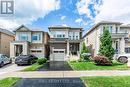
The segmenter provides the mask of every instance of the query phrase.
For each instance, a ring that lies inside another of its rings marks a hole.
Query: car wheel
[[[20,64],[17,64],[17,66],[20,66]]]
[[[128,62],[128,58],[124,56],[122,56],[118,58],[118,62],[123,63],[127,63]]]
[[[3,67],[4,66],[4,62],[1,62],[0,67]]]

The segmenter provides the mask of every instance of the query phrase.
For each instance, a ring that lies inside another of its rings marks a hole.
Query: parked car
[[[12,62],[11,58],[10,58],[3,54],[0,54],[0,67],[4,66],[6,64],[12,63]]]
[[[20,65],[24,65],[27,64],[25,65],[30,64],[31,65],[32,64],[36,62],[37,62],[38,58],[36,56],[32,55],[22,55],[18,56],[15,60],[15,64]]]
[[[130,58],[130,54],[117,54],[116,53],[115,58],[118,62],[125,63],[129,62],[128,61],[128,58]]]

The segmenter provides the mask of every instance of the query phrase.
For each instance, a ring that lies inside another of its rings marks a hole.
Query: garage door
[[[54,56],[52,57],[54,57],[53,60],[56,61],[64,61],[65,53],[64,51],[53,51]]]
[[[31,50],[31,54],[35,55],[37,57],[43,57],[44,56],[42,52],[42,50]]]

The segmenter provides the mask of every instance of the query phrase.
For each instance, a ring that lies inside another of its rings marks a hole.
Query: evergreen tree
[[[85,44],[85,42],[83,42],[81,52],[81,54],[89,52],[88,51],[88,50]]]
[[[110,60],[112,60],[114,53],[114,48],[112,46],[112,40],[111,36],[107,27],[106,27],[103,32],[103,34],[100,39],[100,44],[99,55],[101,55],[105,56]]]

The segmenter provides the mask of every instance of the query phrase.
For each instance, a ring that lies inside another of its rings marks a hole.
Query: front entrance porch
[[[11,58],[21,55],[27,55],[29,53],[28,46],[29,43],[25,41],[14,41],[10,43],[10,57],[13,57]]]
[[[69,45],[70,49],[70,53],[73,55],[78,55],[79,49],[79,43],[70,43]]]
[[[121,54],[125,53],[125,38],[113,38],[112,41],[113,39],[113,45],[112,43],[114,50],[115,48],[115,53],[117,54]]]
[[[80,57],[81,46],[81,42],[67,42],[67,54],[70,61],[73,60],[71,61],[75,60],[78,60]]]
[[[15,56],[18,56],[22,54],[23,50],[23,45],[15,45],[14,49],[15,47]]]

